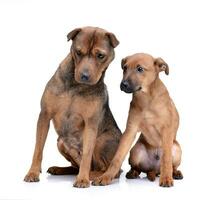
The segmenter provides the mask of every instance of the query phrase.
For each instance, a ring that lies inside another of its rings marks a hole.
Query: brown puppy
[[[122,137],[117,151],[107,171],[100,177],[93,181],[93,185],[106,185],[111,183],[111,181],[120,168],[124,159],[130,148],[135,138],[137,132],[142,132],[141,136],[131,151],[129,161],[132,167],[130,171],[127,175],[128,178],[133,178],[138,177],[141,171],[148,173],[148,177],[151,181],[155,179],[155,175],[160,173],[160,186],[169,187],[173,185],[173,177],[181,180],[182,174],[177,169],[181,161],[181,149],[176,140],[176,135],[179,123],[179,116],[174,104],[170,97],[166,88],[159,78],[159,72],[164,71],[168,76],[169,72],[168,66],[161,57],[156,59],[149,55],[141,53],[129,56],[122,60],[122,67],[124,72],[123,79],[121,83],[121,90],[127,93],[133,93],[133,98],[130,107],[126,130]]]
[[[91,173],[92,177],[106,170],[116,151],[120,139],[121,133],[113,117],[108,104],[108,94],[103,80],[105,72],[110,63],[114,58],[114,49],[119,43],[114,34],[102,29],[94,27],[77,28],[68,34],[68,40],[73,40],[70,53],[62,62],[56,72],[46,86],[41,102],[41,110],[38,121],[36,139],[36,144],[31,167],[24,180],[28,182],[32,182],[39,181],[39,176],[41,169],[42,154],[48,131],[50,122],[52,120],[56,131],[58,135],[58,148],[60,152],[72,165],[71,167],[53,167],[49,168],[48,172],[55,175],[68,174],[78,174],[74,186],[77,187],[89,187],[89,174],[90,170],[99,173]]]

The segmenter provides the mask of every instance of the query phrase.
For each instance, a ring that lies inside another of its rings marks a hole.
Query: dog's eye
[[[123,67],[123,71],[126,72],[127,70],[127,65],[124,65]]]
[[[101,53],[97,53],[97,57],[98,59],[102,59],[106,56],[105,55]]]
[[[76,50],[76,54],[79,56],[83,55],[81,54],[83,53],[79,50]]]
[[[136,67],[137,72],[142,73],[144,72],[144,68],[142,67],[143,66],[137,65],[137,69]]]

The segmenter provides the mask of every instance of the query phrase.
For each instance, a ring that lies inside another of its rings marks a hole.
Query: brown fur
[[[118,171],[135,138],[137,132],[142,132],[141,136],[131,151],[129,161],[132,169],[126,174],[127,178],[135,178],[139,177],[140,172],[146,172],[149,180],[154,182],[156,175],[160,174],[160,186],[169,187],[173,185],[173,177],[177,179],[182,179],[182,174],[177,169],[181,161],[181,150],[180,146],[176,140],[176,135],[179,123],[179,116],[174,104],[170,97],[166,88],[159,78],[159,72],[164,70],[166,74],[169,74],[169,70],[168,66],[163,59],[159,58],[156,59],[147,54],[136,54],[132,56],[129,56],[122,60],[122,67],[124,71],[123,79],[121,85],[121,89],[127,93],[133,93],[133,98],[130,107],[126,129],[120,141],[120,144],[116,153],[107,171],[100,177],[94,180],[93,185],[105,185],[110,184],[113,178]]]
[[[74,186],[77,187],[89,187],[89,174],[90,170],[94,171],[92,176],[100,174],[106,170],[116,151],[120,139],[121,133],[113,117],[108,104],[108,96],[106,86],[103,81],[105,72],[109,64],[114,58],[114,49],[119,43],[114,34],[108,32],[100,28],[88,27],[73,30],[68,35],[68,40],[73,40],[70,53],[62,62],[56,72],[46,86],[41,102],[41,110],[38,121],[35,149],[32,164],[30,170],[23,180],[30,182],[39,181],[39,175],[41,168],[42,154],[49,127],[50,120],[52,120],[56,131],[58,135],[58,148],[60,152],[67,160],[71,162],[72,166],[63,168],[59,167],[53,167],[49,168],[48,172],[55,175],[66,174],[78,174]]]

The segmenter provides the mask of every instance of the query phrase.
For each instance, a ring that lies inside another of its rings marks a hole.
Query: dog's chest
[[[161,139],[159,123],[159,117],[153,111],[149,110],[144,113],[140,124],[140,129],[145,138],[146,138],[147,142],[153,146],[158,147],[161,145]]]
[[[58,133],[70,122],[70,124],[75,124],[76,127],[76,121],[78,121],[77,126],[83,122],[87,119],[92,117],[95,111],[98,107],[98,102],[93,99],[87,98],[77,95],[73,95],[69,93],[65,93],[57,97],[56,103],[55,113],[53,118],[54,126]]]

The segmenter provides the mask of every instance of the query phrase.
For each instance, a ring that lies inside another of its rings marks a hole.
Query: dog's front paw
[[[74,187],[81,188],[86,188],[90,186],[90,181],[88,179],[82,178],[78,178],[78,176],[74,184],[73,185]]]
[[[39,172],[30,172],[25,176],[24,181],[27,182],[38,182],[39,180]]]
[[[112,177],[108,175],[105,174],[101,176],[96,178],[92,181],[92,185],[97,186],[103,186],[111,184],[112,180]]]
[[[169,176],[161,176],[159,181],[159,185],[163,187],[169,187],[173,186],[173,178]]]

